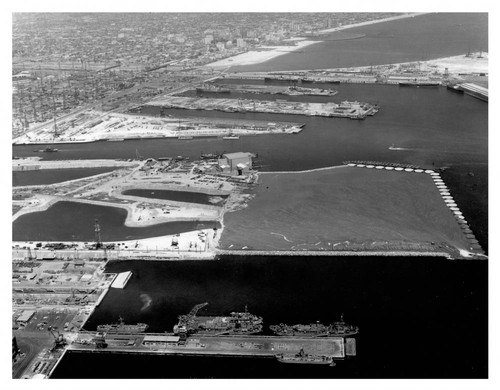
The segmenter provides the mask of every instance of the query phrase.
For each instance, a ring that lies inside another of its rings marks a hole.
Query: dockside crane
[[[205,303],[198,304],[194,306],[188,314],[178,316],[179,321],[178,325],[183,325],[185,326],[190,324],[193,320],[199,310],[204,307],[208,305],[208,302],[203,302]]]
[[[174,326],[173,330],[174,334],[179,335],[180,339],[179,340],[179,345],[184,345],[187,339],[188,328],[192,323],[198,311],[202,308],[208,305],[208,301],[200,304],[195,305],[188,314],[178,316],[179,322]]]
[[[67,346],[67,342],[62,334],[51,326],[50,325],[47,329],[51,334],[54,338],[54,344],[51,350],[51,351],[55,351],[60,348],[63,348],[66,344]]]

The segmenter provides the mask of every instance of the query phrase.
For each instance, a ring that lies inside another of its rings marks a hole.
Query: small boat
[[[178,139],[181,140],[190,140],[194,138],[191,136],[179,136]]]
[[[43,149],[35,150],[35,152],[58,152],[58,149],[56,148],[50,147],[52,146],[47,146],[47,147]]]
[[[233,134],[229,134],[231,135],[225,136],[222,138],[225,140],[235,140],[239,139],[239,136]]]
[[[404,148],[395,147],[393,143],[388,149],[391,150],[395,151],[402,150],[407,150]]]

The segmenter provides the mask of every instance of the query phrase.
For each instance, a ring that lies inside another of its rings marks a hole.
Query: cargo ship
[[[206,84],[201,87],[197,87],[196,90],[196,92],[201,92],[220,93],[229,93],[231,92],[230,89],[229,89],[214,85]]]
[[[321,96],[332,96],[337,95],[338,91],[327,89],[323,89],[307,88],[292,86],[293,87],[288,87],[285,91],[281,92],[278,93],[292,96],[297,95]]]
[[[437,87],[441,84],[438,82],[423,82],[415,81],[412,81],[408,82],[399,82],[399,86],[401,86],[406,87],[404,86],[411,87]]]
[[[174,334],[190,334],[215,336],[224,335],[247,335],[261,332],[263,327],[263,318],[255,315],[248,312],[246,306],[244,312],[231,312],[229,316],[196,316],[197,311],[209,303],[204,303],[194,307],[189,314],[179,316],[179,323],[173,327]]]
[[[123,318],[119,317],[118,323],[98,325],[97,328],[97,332],[116,333],[139,333],[144,332],[148,329],[148,325],[144,323],[138,323],[134,325],[130,324],[125,324]]]
[[[305,325],[302,324],[292,325],[281,324],[277,325],[271,325],[270,330],[275,334],[279,336],[290,336],[313,337],[338,337],[340,336],[345,337],[354,335],[359,333],[359,327],[351,325],[345,323],[342,314],[340,321],[328,325],[324,325],[318,322],[316,323]]]
[[[306,354],[303,348],[296,354],[279,354],[275,356],[277,360],[282,363],[305,364],[315,364],[335,366],[336,365],[331,356]]]

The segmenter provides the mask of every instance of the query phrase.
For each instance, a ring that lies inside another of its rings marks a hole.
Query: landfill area
[[[165,108],[176,108],[194,110],[212,110],[228,112],[255,112],[279,114],[290,114],[314,116],[336,117],[354,119],[364,119],[368,116],[374,115],[379,111],[376,105],[354,101],[353,102],[345,101],[337,104],[332,102],[324,103],[300,102],[295,102],[283,100],[267,101],[261,101],[246,99],[219,99],[183,97],[175,96],[169,96],[145,104],[145,106],[161,106]]]
[[[221,221],[225,212],[235,210],[245,206],[252,196],[248,192],[255,184],[258,175],[252,169],[252,153],[234,153],[221,155],[211,154],[203,155],[201,160],[192,161],[181,156],[152,159],[135,160],[133,166],[128,166],[106,173],[55,184],[19,187],[13,189],[14,203],[16,207],[13,222],[19,217],[35,212],[44,211],[59,201],[70,201],[95,205],[119,207],[128,211],[125,226],[138,227],[149,226],[172,221],[196,221],[200,226],[198,230],[181,234],[175,238],[177,244],[173,245],[174,236],[167,239],[156,237],[130,241],[108,242],[105,249],[109,249],[108,258],[115,256],[126,257],[144,255],[151,256],[147,248],[154,248],[160,257],[169,257],[182,258],[182,252],[197,257],[210,253],[214,255],[220,232],[210,233],[211,228],[217,221]],[[43,256],[55,257],[64,254],[64,258],[102,258],[103,254],[97,253],[95,243],[65,243],[58,247],[52,247],[41,238],[36,242],[17,242],[13,247],[13,256],[22,259],[31,259]],[[171,197],[158,197],[153,194],[157,191],[175,191],[197,193],[207,197],[206,203],[195,203]],[[130,194],[129,190],[150,190],[151,194],[147,197]]]
[[[65,119],[47,123],[14,139],[13,144],[62,143],[76,143],[93,142],[101,140],[116,141],[122,141],[126,139],[165,138],[176,138],[188,135],[193,137],[200,136],[223,136],[229,133],[237,133],[241,135],[253,135],[279,133],[294,133],[304,125],[300,123],[290,122],[275,122],[251,121],[235,119],[209,118],[181,118],[169,116],[154,117],[150,116],[143,116],[135,114],[142,106],[132,107],[127,113],[116,113],[110,112],[106,113],[92,109],[81,112],[74,116],[69,116]]]

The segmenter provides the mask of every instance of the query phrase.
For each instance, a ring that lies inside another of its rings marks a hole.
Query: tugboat
[[[299,324],[290,326],[285,324],[273,325],[270,326],[270,330],[275,334],[279,336],[290,336],[313,337],[340,337],[338,336],[347,337],[359,333],[359,328],[356,326],[346,324],[343,319],[343,313],[339,322],[335,322],[327,326],[320,323],[319,322],[307,325]]]
[[[123,318],[119,317],[118,323],[98,325],[97,328],[97,332],[116,333],[138,333],[145,332],[149,327],[146,323],[138,323],[134,325],[130,324],[125,324]]]
[[[393,144],[387,149],[394,151],[402,150],[406,150],[405,148],[395,147],[395,145]]]
[[[235,140],[239,139],[239,136],[235,135],[232,133],[227,136],[223,136],[223,139],[226,140]]]
[[[331,356],[306,354],[303,348],[296,354],[280,354],[276,355],[276,358],[279,362],[284,363],[307,364],[315,364],[335,366],[336,365]]]

